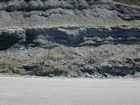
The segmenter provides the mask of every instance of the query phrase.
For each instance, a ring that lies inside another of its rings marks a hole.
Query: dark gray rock
[[[96,45],[106,43],[116,43],[114,44],[121,43],[133,43],[135,40],[135,43],[139,42],[140,38],[139,34],[140,32],[140,28],[128,27],[129,26],[124,27],[120,26],[114,26],[116,27],[111,27],[109,31],[108,28],[104,27],[102,31],[101,32],[100,27],[98,28],[93,28],[95,27],[90,28],[72,27],[62,27],[46,29],[36,28],[38,29],[29,29],[26,31],[27,37],[27,43],[33,43],[44,44],[44,45],[48,43],[48,41],[57,42],[55,43],[62,44],[70,46],[81,46],[92,45]],[[82,30],[82,31],[79,30],[83,29]],[[133,38],[133,39],[131,38],[132,36]],[[106,31],[107,29],[108,31]],[[74,31],[71,31],[72,30]],[[85,38],[87,39],[84,39]]]
[[[9,48],[18,43],[19,44],[24,44],[25,40],[26,42],[26,37],[24,29],[23,31],[22,29],[17,31],[17,29],[9,29],[5,30],[1,30],[0,35],[0,42],[1,40],[0,46],[0,50],[8,49]]]
[[[14,1],[9,1],[7,4],[6,10],[9,11],[23,10],[26,10],[27,6],[26,2],[23,0],[12,0]]]
[[[42,1],[40,0],[30,0],[28,3],[28,8],[31,10],[39,9],[38,10],[43,8],[44,5]]]

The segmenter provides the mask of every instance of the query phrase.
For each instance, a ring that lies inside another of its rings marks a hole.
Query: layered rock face
[[[93,5],[95,3],[100,3],[104,2],[109,3],[113,0],[1,0],[0,2],[1,8],[0,8],[1,10],[12,11],[19,10],[17,11],[24,10],[28,11],[35,10],[44,10],[58,8],[73,9],[85,9],[91,7],[91,5]]]
[[[135,73],[139,74],[140,68],[140,12],[139,8],[130,7],[125,5],[115,4],[109,1],[105,3],[93,0],[86,1],[84,0],[68,0],[64,1],[50,0],[43,1],[37,0],[26,1],[20,0],[12,1],[1,1],[0,4],[0,72],[5,73],[13,73],[35,75],[51,76],[58,75],[62,75],[76,77],[81,76],[94,77],[105,76],[105,77],[113,75],[114,76],[124,76],[128,74],[136,75]]]

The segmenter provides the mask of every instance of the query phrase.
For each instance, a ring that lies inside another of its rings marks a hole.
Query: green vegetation
[[[50,75],[48,76],[52,75],[51,76],[55,74],[56,72],[57,74],[63,71],[61,66],[56,64],[54,64],[50,66],[45,66],[43,65],[36,68],[31,71],[30,70],[30,74],[36,75],[39,76],[43,76]]]
[[[44,65],[51,61],[56,61],[66,59],[70,59],[71,60],[76,59],[77,55],[74,51],[66,51],[62,48],[59,50],[58,50],[57,54],[55,54],[52,52],[50,52],[44,55],[39,56],[35,56],[34,60],[34,64],[35,63],[39,64]]]
[[[63,72],[64,72],[64,71],[61,65],[56,63],[56,62],[60,60],[67,59],[71,60],[75,59],[77,55],[76,54],[75,52],[71,51],[66,51],[62,48],[58,50],[57,53],[57,54],[52,53],[54,52],[48,52],[47,54],[35,56],[33,62],[34,64],[38,64],[39,66],[33,69],[29,70],[29,74],[33,75],[42,76],[47,76],[45,75],[51,76],[55,76],[55,74],[57,75]]]
[[[27,74],[29,75],[46,76],[52,76],[50,77],[57,75],[58,75],[64,72],[64,68],[62,66],[58,61],[61,60],[66,60],[64,59],[71,60],[75,60],[77,56],[77,55],[78,54],[73,51],[65,51],[65,49],[61,48],[62,49],[58,49],[57,53],[55,53],[52,51],[47,52],[46,54],[40,55],[36,55],[31,59],[33,60],[26,58],[24,60],[24,58],[8,56],[1,56],[0,59],[0,73],[17,74],[23,75]]]
[[[54,61],[62,59],[62,55],[61,54],[57,55],[48,53],[49,54],[47,54],[40,56],[35,56],[34,60],[34,64],[35,63],[39,64],[44,65],[50,61],[50,60]]]
[[[3,73],[7,73],[14,74],[12,73],[23,75],[25,74],[25,70],[22,68],[18,67],[18,62],[17,64],[18,60],[18,59],[7,57],[9,56],[5,56],[1,57],[0,67],[4,68],[3,69],[2,68],[0,72]]]

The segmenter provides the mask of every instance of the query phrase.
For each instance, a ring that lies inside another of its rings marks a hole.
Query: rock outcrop
[[[112,1],[110,0],[1,0],[0,3],[1,7],[0,9],[3,10],[10,11],[14,11],[19,10],[17,11],[24,10],[28,11],[35,10],[44,10],[58,8],[73,9],[86,9],[90,7],[94,4],[96,3],[100,3],[104,2],[109,3]]]
[[[0,30],[1,31],[0,36],[1,43],[0,50],[8,49],[9,48],[13,45],[17,43],[18,44],[29,46],[39,47],[41,46],[45,48],[49,44],[57,43],[59,45],[63,45],[71,47],[76,47],[93,45],[94,46],[98,46],[104,44],[139,44],[140,42],[140,34],[139,36],[140,31],[140,27],[138,25],[137,27],[133,26],[122,26],[106,27],[102,26],[96,27],[86,27],[82,26],[84,27],[60,27],[44,28],[40,28],[22,29],[17,29],[19,28],[11,29],[6,29]]]
[[[0,1],[0,72],[5,73],[13,73],[35,75],[51,76],[58,75],[62,75],[76,77],[82,76],[87,77],[99,77],[101,76],[108,77],[112,75],[115,76],[126,76],[127,74],[136,75],[135,73],[140,72],[140,9],[135,7],[136,8],[125,5],[117,4],[112,3],[107,0],[107,3],[100,2],[95,0],[66,0],[68,1],[59,0],[19,0],[7,1]]]

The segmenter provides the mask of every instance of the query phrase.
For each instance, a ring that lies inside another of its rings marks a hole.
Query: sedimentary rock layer
[[[140,34],[139,36],[140,31],[140,27],[138,26],[119,26],[109,27],[100,26],[96,27],[62,27],[44,28],[39,28],[21,29],[14,28],[8,29],[4,29],[0,30],[0,39],[1,43],[0,50],[8,49],[9,48],[16,43],[28,46],[38,46],[47,47],[50,42],[52,43],[56,43],[62,45],[74,47],[84,46],[91,45],[111,44],[120,44],[118,43],[127,44],[139,44],[140,42]]]

